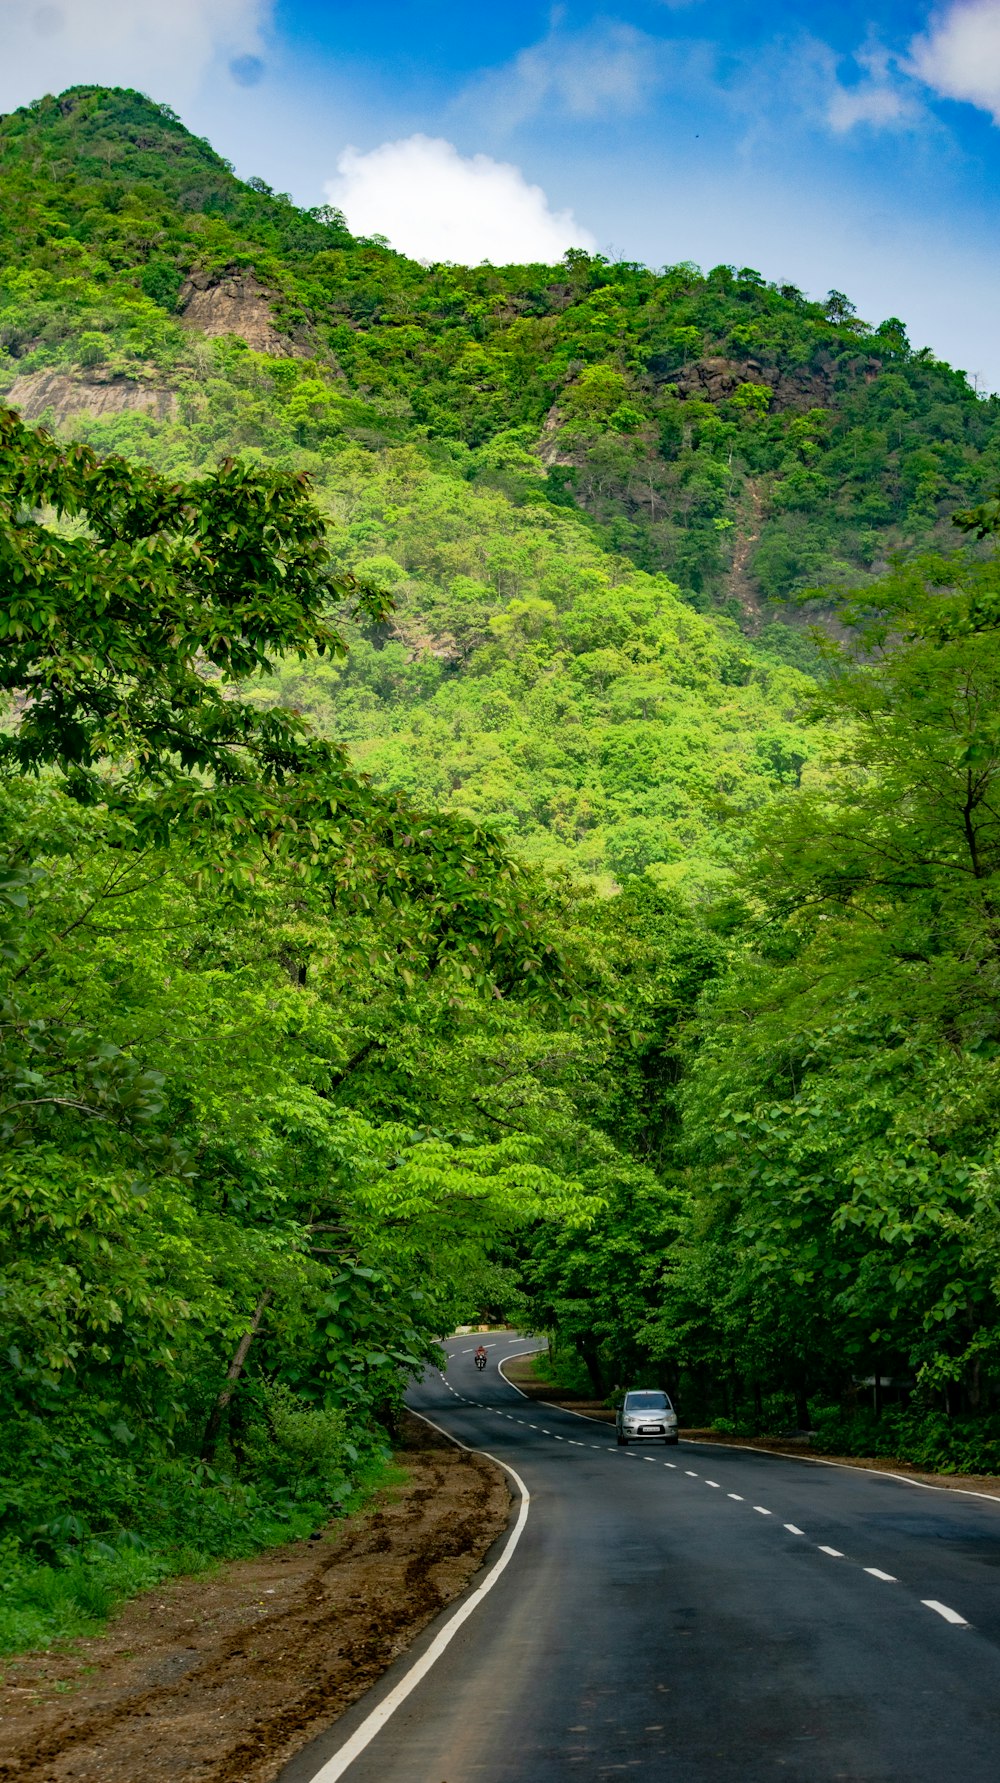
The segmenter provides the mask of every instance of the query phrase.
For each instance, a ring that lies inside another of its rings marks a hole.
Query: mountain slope
[[[307,706],[320,728],[345,738],[375,775],[517,833],[531,852],[595,872],[713,872],[731,858],[747,813],[801,773],[809,749],[792,715],[802,670],[816,670],[816,650],[782,604],[811,583],[864,577],[892,550],[946,535],[950,507],[983,494],[1000,467],[1000,403],[979,398],[960,374],[909,348],[900,322],[868,328],[837,293],[821,306],[748,270],[646,269],[571,252],[560,267],[422,267],[376,242],[354,240],[335,211],[302,212],[258,181],[244,183],[167,110],[132,92],[80,88],[0,119],[0,390],[27,415],[181,474],[233,452],[308,469],[330,513],[339,561],[393,586],[398,608],[393,629],[361,638],[347,666],[289,667],[272,689]]]
[[[208,145],[189,135],[173,114],[132,92],[77,89],[0,120],[1,246],[9,270],[2,334],[11,369],[90,361],[140,375],[176,367],[177,344],[166,323],[178,315],[240,333],[240,301],[207,295],[242,277],[252,345],[315,356],[410,435],[458,440],[472,449],[509,432],[547,467],[543,496],[556,504],[576,503],[599,524],[602,541],[651,569],[665,569],[698,606],[721,602],[756,625],[761,602],[782,601],[807,584],[868,569],[893,548],[932,537],[951,505],[980,494],[1000,473],[1000,406],[925,352],[912,352],[897,318],[869,328],[838,292],[821,306],[789,286],[767,285],[753,269],[669,267],[661,273],[571,252],[562,267],[423,267],[377,244],[352,240],[335,211],[302,212],[258,181],[242,184]],[[270,339],[262,338],[262,311],[274,322]]]
[[[881,581],[867,658],[820,686],[827,660],[780,600],[821,578],[857,582],[892,550],[953,540],[948,513],[996,481],[998,405],[907,344],[900,323],[869,329],[833,294],[825,306],[728,268],[657,273],[573,254],[559,267],[421,268],[375,242],[355,242],[333,212],[303,213],[257,184],[241,184],[211,150],[139,95],[80,90],[0,121],[0,390],[63,432],[185,477],[231,453],[268,473],[256,485],[241,464],[177,500],[173,490],[144,494],[142,524],[184,525],[165,582],[134,532],[127,466],[107,479],[67,452],[64,472],[101,491],[100,503],[74,501],[70,540],[22,502],[64,487],[14,422],[7,455],[7,547],[18,579],[28,564],[38,654],[29,673],[54,675],[47,760],[121,738],[122,763],[169,776],[177,728],[160,722],[162,687],[176,687],[174,637],[227,641],[232,607],[252,634],[244,665],[280,621],[292,589],[265,542],[281,512],[271,465],[308,473],[327,525],[306,530],[339,569],[392,592],[395,607],[372,600],[345,656],[277,661],[228,712],[181,643],[182,698],[213,708],[206,746],[261,737],[259,791],[222,783],[188,807],[209,840],[143,826],[130,850],[131,806],[90,804],[95,778],[5,782],[9,1217],[1,1350],[16,1411],[1,1448],[26,1538],[67,1554],[66,1529],[157,1534],[167,1493],[181,1509],[170,1527],[185,1547],[273,1539],[268,1497],[206,1489],[183,1457],[214,1455],[228,1359],[257,1327],[231,1446],[237,1480],[262,1467],[284,1495],[341,1492],[339,1444],[401,1360],[460,1313],[528,1308],[597,1391],[642,1372],[677,1387],[699,1414],[809,1428],[817,1408],[830,1447],[868,1441],[857,1383],[873,1376],[905,1396],[874,1408],[878,1443],[923,1461],[996,1466],[998,1115],[996,518],[989,503],[961,566],[905,565]],[[355,808],[322,776],[285,800],[285,724],[256,726],[241,702],[295,702],[374,775],[422,807],[417,821],[376,798],[386,821],[367,844],[363,786]],[[136,618],[154,592],[153,727],[135,729]],[[435,839],[444,807],[469,812],[516,846]],[[350,1424],[295,1422],[300,1388],[348,1407]],[[209,572],[186,619],[194,549]],[[106,630],[108,604],[125,584],[133,604]],[[564,872],[509,872],[507,852]],[[479,861],[503,888],[491,910]]]

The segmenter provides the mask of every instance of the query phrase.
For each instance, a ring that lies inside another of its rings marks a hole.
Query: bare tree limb
[[[201,1448],[201,1459],[205,1462],[211,1462],[214,1456],[222,1421],[243,1370],[252,1342],[259,1329],[264,1314],[273,1299],[273,1291],[267,1290],[258,1301],[249,1327],[240,1340],[228,1369],[225,1383],[217,1397],[207,1421]]]

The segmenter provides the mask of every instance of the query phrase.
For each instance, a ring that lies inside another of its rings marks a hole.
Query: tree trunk
[[[874,1415],[877,1420],[881,1419],[883,1407],[882,1380],[880,1371],[881,1367],[880,1359],[876,1353],[874,1368],[874,1386],[873,1399]]]
[[[594,1395],[599,1399],[604,1397],[605,1387],[596,1344],[591,1340],[577,1337],[576,1346],[579,1354],[585,1365]]]
[[[946,1381],[944,1387],[944,1400],[946,1416],[950,1419],[955,1418],[958,1408],[958,1397],[956,1383]]]
[[[269,1289],[261,1297],[257,1304],[249,1327],[240,1340],[228,1370],[225,1383],[214,1404],[206,1424],[201,1449],[201,1459],[208,1464],[213,1460],[223,1418],[244,1367],[253,1340],[259,1329],[263,1316],[274,1295]]]

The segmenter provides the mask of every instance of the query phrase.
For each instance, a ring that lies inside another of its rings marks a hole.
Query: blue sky
[[[938,5],[778,0],[768,8],[703,0],[628,0],[607,4],[461,6],[452,0],[364,5],[333,0],[115,0],[0,0],[7,52],[0,78],[0,104],[6,107],[77,80],[127,81],[170,103],[246,174],[259,174],[307,205],[335,198],[354,226],[426,257],[495,258],[557,253],[572,240],[655,265],[679,260],[747,264],[820,295],[832,286],[847,291],[868,320],[902,315],[915,344],[927,344],[991,388],[999,388],[1000,0],[944,0]]]

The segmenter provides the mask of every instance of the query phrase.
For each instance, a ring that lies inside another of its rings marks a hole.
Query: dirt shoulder
[[[926,1472],[906,1462],[889,1458],[834,1455],[819,1451],[804,1439],[761,1436],[745,1438],[718,1433],[711,1429],[681,1426],[681,1435],[684,1439],[730,1447],[743,1447],[788,1456],[901,1475],[922,1484],[979,1493],[1000,1499],[1000,1477],[988,1476]],[[602,1402],[539,1380],[532,1368],[530,1356],[520,1356],[503,1366],[505,1375],[528,1398],[582,1414],[605,1423],[613,1423],[615,1414]]]
[[[469,1583],[491,1544],[507,1527],[510,1499],[504,1472],[483,1458],[457,1449],[427,1426],[409,1417],[399,1454],[408,1481],[347,1522],[333,1522],[320,1536],[197,1576],[175,1579],[124,1606],[101,1637],[75,1643],[67,1652],[26,1655],[8,1664],[0,1682],[0,1778],[35,1783],[170,1783],[189,1776],[203,1783],[271,1783],[295,1752],[332,1722],[369,1687],[430,1620]]]
[[[540,1403],[546,1403],[583,1414],[603,1422],[614,1423],[615,1413],[600,1400],[588,1397],[582,1393],[567,1390],[554,1383],[540,1380],[532,1365],[533,1356],[521,1354],[503,1363],[503,1373],[509,1383],[515,1385],[525,1397]]]

